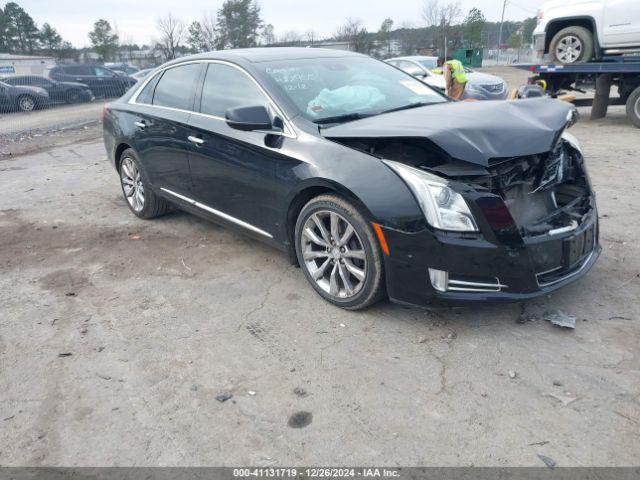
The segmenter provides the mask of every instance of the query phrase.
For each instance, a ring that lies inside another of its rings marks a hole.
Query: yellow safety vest
[[[452,72],[452,77],[459,83],[465,83],[469,80],[462,64],[459,60],[451,60],[446,62],[446,64],[450,65]],[[442,75],[444,73],[443,68],[439,67],[431,70],[434,74]]]

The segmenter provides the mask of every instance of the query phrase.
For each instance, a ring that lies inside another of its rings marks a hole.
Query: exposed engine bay
[[[593,207],[591,190],[586,177],[582,155],[565,140],[559,140],[552,152],[520,157],[491,159],[488,168],[452,158],[440,148],[425,138],[366,138],[362,139],[342,138],[336,140],[351,147],[385,159],[401,162],[468,185],[478,191],[486,191],[501,197],[519,228],[522,236],[551,235],[571,231],[581,224]]]

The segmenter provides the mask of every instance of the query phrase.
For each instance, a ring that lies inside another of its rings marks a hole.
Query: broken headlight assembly
[[[434,227],[443,230],[465,232],[478,231],[477,226],[465,200],[461,195],[451,189],[447,181],[437,176],[395,161],[385,160],[386,164],[391,168],[403,179],[414,195],[429,224]]]

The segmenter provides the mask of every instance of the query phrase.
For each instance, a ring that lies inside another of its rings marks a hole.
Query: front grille
[[[504,88],[504,84],[503,83],[500,83],[496,84],[482,85],[482,88],[491,93],[500,93],[502,92]]]

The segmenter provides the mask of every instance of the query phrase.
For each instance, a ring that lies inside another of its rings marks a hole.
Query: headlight
[[[428,223],[435,228],[453,231],[478,231],[477,226],[467,204],[461,195],[451,189],[446,181],[439,177],[398,162],[385,160],[386,164],[396,172],[405,182],[411,190],[418,202]]]

